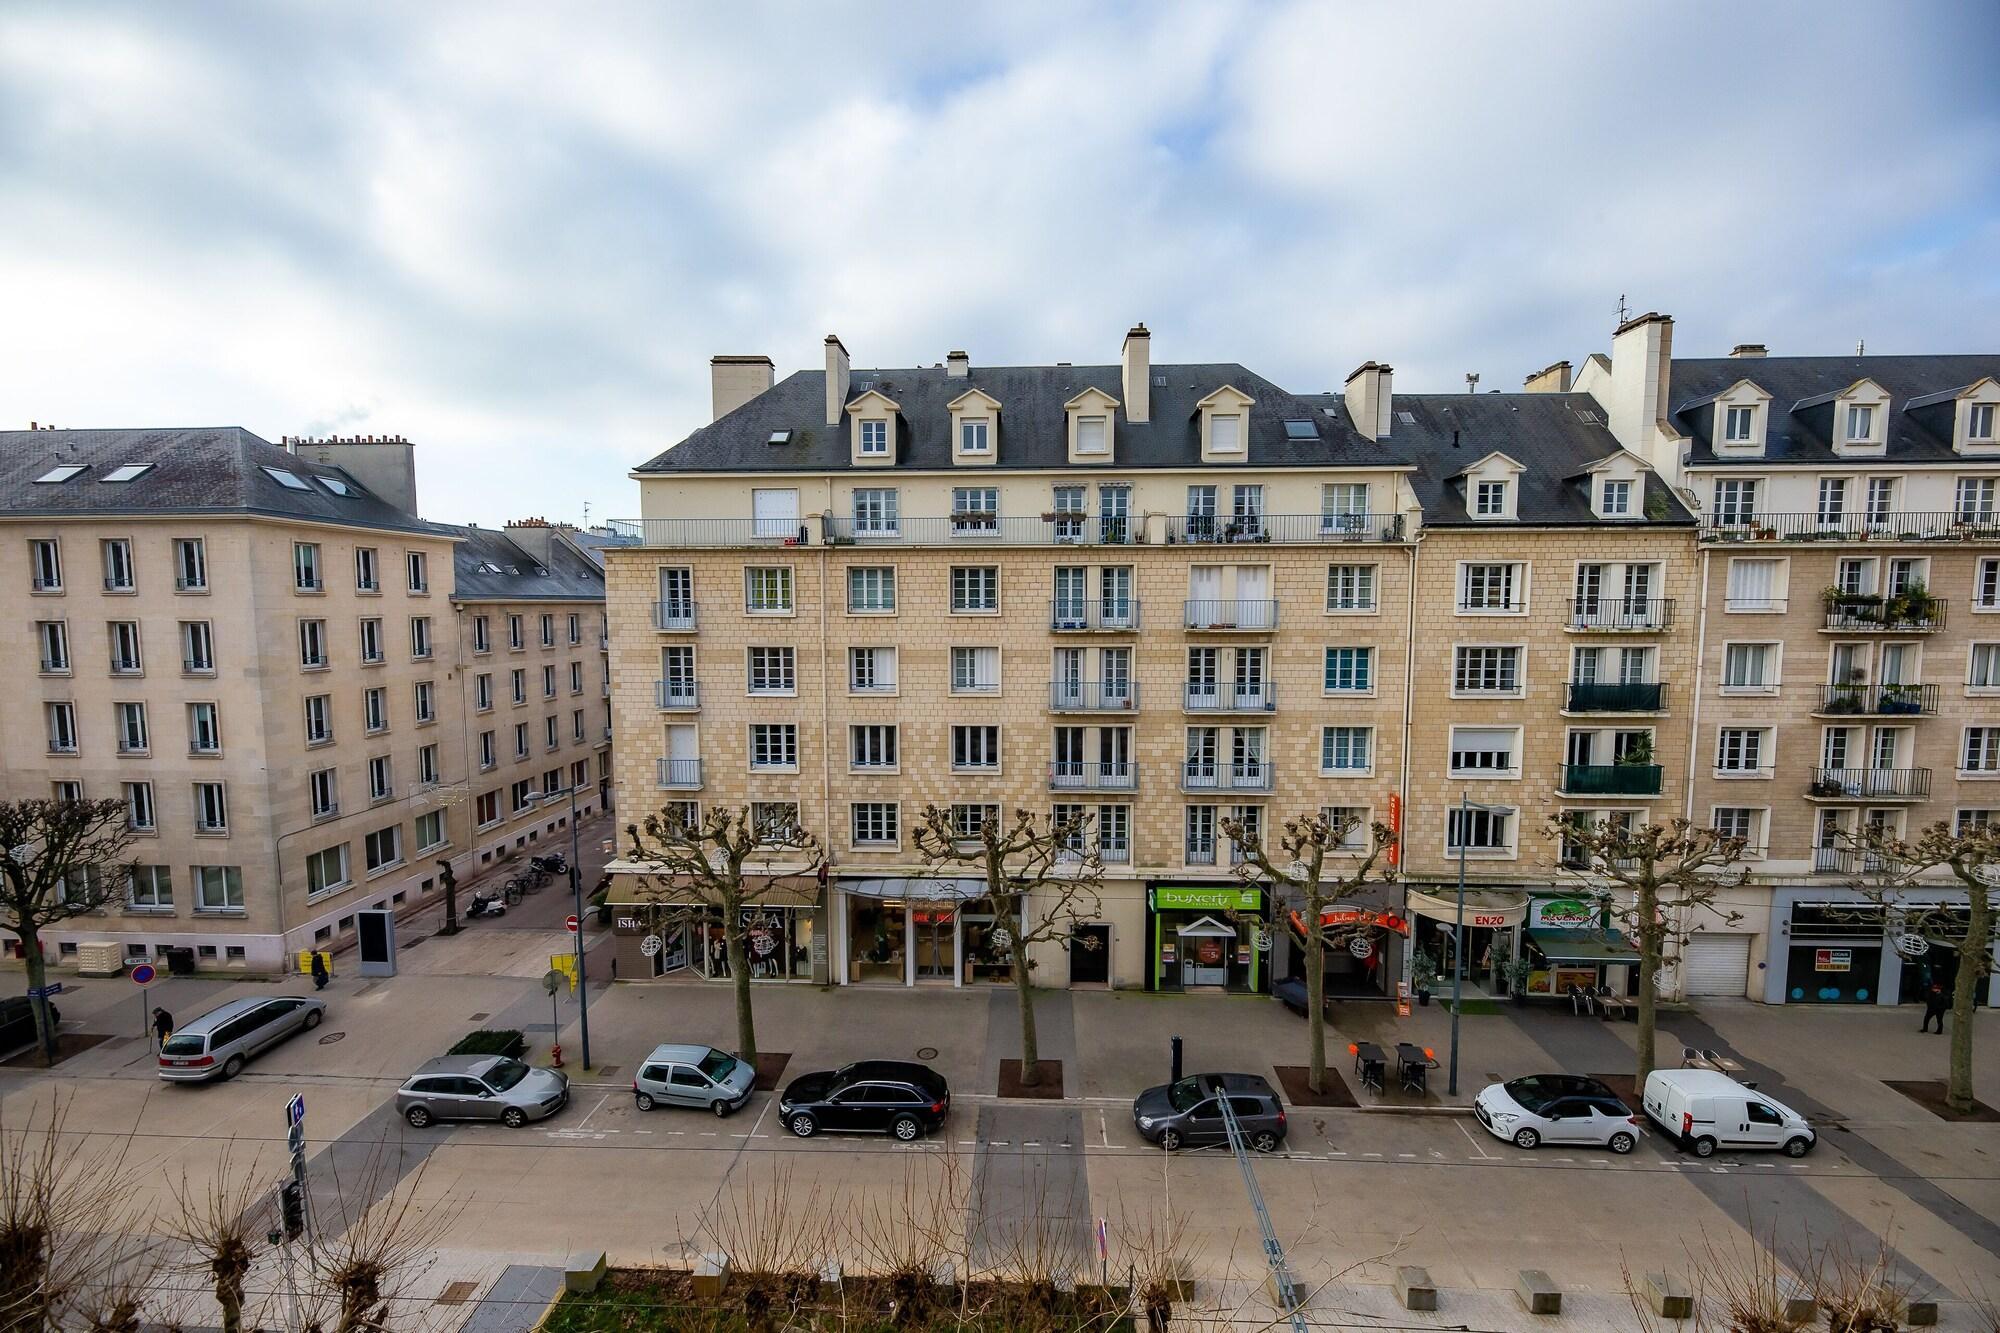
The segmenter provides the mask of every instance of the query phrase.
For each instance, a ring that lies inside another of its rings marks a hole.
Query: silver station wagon
[[[569,1102],[569,1080],[562,1072],[534,1067],[510,1057],[494,1055],[443,1056],[430,1061],[403,1083],[396,1095],[397,1110],[412,1127],[421,1129],[441,1120],[498,1121],[513,1129],[557,1113]]]
[[[163,1044],[158,1059],[159,1076],[166,1081],[194,1082],[234,1077],[250,1059],[293,1034],[318,1027],[327,1008],[321,999],[291,996],[267,996],[232,1000],[172,1031]]]

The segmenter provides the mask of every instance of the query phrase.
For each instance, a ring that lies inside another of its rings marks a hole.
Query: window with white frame
[[[385,660],[382,632],[382,622],[380,618],[364,618],[359,622],[360,640],[360,657],[363,664],[379,664]]]
[[[894,847],[899,841],[899,807],[893,802],[856,802],[851,805],[852,843],[858,847]]]
[[[1989,527],[1994,524],[1996,508],[1996,491],[2000,489],[2000,480],[1992,477],[1960,477],[1956,483],[1954,517],[1957,522]]]
[[[554,647],[556,642],[556,637],[554,615],[547,613],[542,613],[539,618],[540,643],[541,647]]]
[[[208,586],[204,538],[180,538],[173,541],[173,551],[176,591],[197,592],[206,591]]]
[[[900,532],[899,491],[895,488],[857,488],[852,495],[853,526],[855,536],[896,536]]]
[[[1076,450],[1079,455],[1100,455],[1108,453],[1108,418],[1101,415],[1085,415],[1077,417],[1076,428]]]
[[[1712,519],[1715,524],[1723,526],[1747,525],[1755,522],[1760,481],[1756,479],[1728,478],[1716,478],[1712,490]]]
[[[2000,726],[1970,726],[1965,729],[1960,766],[1960,773],[1984,775],[2000,774]]]
[[[1775,642],[1727,643],[1724,648],[1721,687],[1726,692],[1738,691],[1762,693],[1775,693],[1779,685],[1778,668],[1780,644]]]
[[[898,763],[898,747],[897,726],[893,724],[855,724],[850,726],[850,767],[857,769],[894,769]]]
[[[560,744],[560,718],[556,715],[552,714],[544,717],[545,743],[545,748],[552,751],[558,748]]]
[[[390,756],[373,756],[367,760],[367,768],[369,796],[372,801],[383,801],[391,798],[394,791]]]
[[[1452,727],[1449,741],[1449,770],[1451,776],[1500,777],[1518,777],[1520,770],[1520,732],[1518,728]]]
[[[790,566],[754,567],[745,570],[746,612],[753,614],[788,614],[794,611],[792,573]]]
[[[1502,646],[1462,646],[1455,647],[1454,662],[1453,691],[1460,694],[1513,694],[1521,691],[1520,664],[1521,649],[1518,645]]]
[[[429,852],[443,845],[446,840],[444,818],[444,811],[429,811],[415,817],[413,829],[418,852]]]
[[[2000,825],[2000,810],[1985,808],[1966,808],[1957,811],[1954,826],[1956,834],[1962,837],[1974,831],[1990,828]]]
[[[860,454],[865,457],[885,457],[888,452],[888,422],[883,419],[867,419],[859,422],[860,432]]]
[[[299,542],[293,546],[295,590],[302,592],[318,592],[323,590],[320,560],[320,548],[318,544]]]
[[[1328,566],[1326,609],[1330,612],[1371,612],[1376,610],[1376,566],[1371,564],[1343,564]]]
[[[750,765],[752,769],[788,769],[797,767],[798,759],[796,723],[755,723],[750,725]]]
[[[983,837],[983,830],[989,823],[997,823],[1000,818],[1000,807],[996,804],[953,804],[949,809],[948,817],[953,836],[959,841],[976,841]]]
[[[965,454],[984,455],[989,450],[988,419],[967,419],[960,422],[960,451]]]
[[[73,754],[78,752],[79,746],[74,704],[67,701],[47,703],[46,712],[49,752],[61,754]]]
[[[418,681],[413,684],[413,707],[415,721],[419,726],[437,721],[435,706],[435,692],[433,682],[427,681]]]
[[[34,539],[30,541],[32,570],[31,585],[34,592],[59,592],[63,590],[62,571],[59,543],[54,539]]]
[[[1329,847],[1345,852],[1360,852],[1366,850],[1372,837],[1371,814],[1370,808],[1365,806],[1330,806],[1321,808],[1321,815],[1326,822],[1333,840]]]
[[[1475,517],[1505,517],[1508,512],[1508,490],[1510,483],[1503,480],[1483,480],[1475,483],[1473,513]]]
[[[1750,807],[1717,806],[1712,809],[1711,828],[1725,837],[1743,840],[1745,856],[1755,857],[1763,855],[1765,847],[1764,832],[1768,813],[1765,809]]]
[[[1516,563],[1467,563],[1460,566],[1459,611],[1515,612],[1524,608],[1525,581],[1522,575],[1522,566]]]
[[[515,752],[517,758],[526,758],[531,752],[529,729],[527,722],[516,723],[514,730]]]
[[[174,906],[170,867],[165,865],[148,865],[134,864],[127,869],[127,905],[138,910],[168,910]]]
[[[967,770],[996,769],[1000,767],[1000,728],[996,725],[953,725],[951,729],[951,763],[954,770]]]
[[[190,753],[196,755],[220,755],[222,748],[218,706],[212,702],[192,702],[187,705]]]
[[[123,793],[126,805],[126,823],[128,830],[139,833],[156,832],[157,827],[153,785],[149,780],[123,783]]]
[[[497,766],[497,733],[491,729],[479,733],[478,747],[479,751],[479,761],[482,771],[489,770]]]
[[[242,886],[240,866],[195,866],[191,869],[197,892],[196,907],[198,911],[241,911],[245,905]]]
[[[1602,483],[1600,495],[1600,512],[1606,517],[1627,517],[1633,514],[1632,500],[1633,482],[1629,479],[1605,479]]]
[[[582,619],[578,614],[570,613],[567,618],[568,643],[573,646],[580,645],[582,641]]]
[[[426,616],[411,617],[410,624],[411,655],[413,660],[428,660],[432,655],[431,620]]]
[[[123,538],[105,540],[100,544],[104,570],[104,587],[107,592],[128,592],[136,590],[136,581],[131,540]]]
[[[366,834],[364,839],[365,867],[368,872],[374,872],[399,863],[402,859],[401,829],[399,824],[393,824]]]
[[[953,487],[951,519],[953,533],[991,533],[998,530],[999,510],[998,489],[994,487],[974,486]]]
[[[144,754],[150,749],[145,704],[141,702],[121,702],[114,706],[116,715],[118,752],[122,754]]]
[[[2000,642],[1977,642],[1970,645],[1969,652],[1967,685],[1969,689],[1984,691],[1991,690],[2000,690]]]
[[[999,650],[997,646],[956,646],[951,649],[950,664],[951,675],[950,688],[953,693],[989,693],[999,690],[1000,676]]]
[[[1786,605],[1785,567],[1782,561],[1775,559],[1730,559],[1728,568],[1724,610],[1731,613],[1748,613],[1782,611]]]
[[[357,592],[370,593],[379,592],[380,588],[378,569],[377,552],[374,548],[360,547],[355,550],[355,587]]]
[[[1967,416],[1967,437],[1969,442],[1990,443],[1996,439],[1996,415],[2000,415],[1994,403],[1978,403],[1970,405]]]
[[[750,807],[751,827],[759,842],[777,841],[795,836],[799,828],[799,810],[797,802],[753,802]]]
[[[143,673],[143,662],[139,624],[135,621],[112,621],[107,626],[111,649],[111,670],[114,674],[127,675]]]
[[[1849,404],[1846,413],[1845,441],[1851,444],[1871,442],[1874,438],[1875,406],[1867,404]]]
[[[1234,454],[1242,452],[1242,416],[1235,414],[1213,414],[1210,418],[1210,452],[1218,454]]]
[[[1865,503],[1865,518],[1872,523],[1884,523],[1895,512],[1898,480],[1893,477],[1871,477],[1866,480]]]
[[[338,801],[337,768],[324,768],[310,772],[308,776],[309,806],[310,815],[315,819],[326,818],[338,813],[339,805]]]
[[[507,618],[509,644],[510,650],[520,650],[525,648],[525,624],[524,617],[519,614],[509,614]]]
[[[322,694],[309,696],[304,699],[305,727],[305,737],[308,744],[313,745],[329,743],[332,739],[330,696]]]
[[[569,663],[569,690],[571,694],[582,694],[584,687],[583,664],[579,661]]]
[[[66,621],[42,621],[37,623],[38,637],[40,645],[40,668],[43,673],[67,673],[70,669]]]
[[[987,566],[970,567],[954,566],[950,571],[951,609],[952,613],[989,613],[999,611],[999,571],[997,567]]]
[[[1372,728],[1364,726],[1343,726],[1322,726],[1321,741],[1321,771],[1328,774],[1351,774],[1368,772],[1372,761]]]
[[[364,730],[370,733],[385,731],[388,726],[388,717],[386,705],[386,691],[380,686],[363,690],[364,716]]]
[[[527,696],[525,669],[521,668],[514,668],[510,673],[510,677],[513,702],[517,705],[525,704]]]
[[[872,614],[893,612],[896,607],[896,572],[893,566],[850,567],[847,573],[847,609],[850,614]]]
[[[1769,755],[1770,730],[1765,728],[1723,727],[1718,729],[1715,768],[1718,774],[1742,776],[1768,776],[1772,760]]]
[[[1755,406],[1733,405],[1726,408],[1723,439],[1726,444],[1744,445],[1754,442]]]
[[[1375,688],[1372,673],[1373,647],[1329,646],[1324,649],[1323,674],[1323,688],[1326,693],[1369,693]]]
[[[228,819],[225,786],[220,782],[200,782],[193,784],[195,819],[195,832],[205,834],[222,834],[228,831]]]
[[[406,555],[406,572],[407,590],[414,594],[423,594],[429,592],[428,571],[428,555],[421,551],[408,551]]]
[[[796,693],[795,649],[790,646],[769,646],[748,648],[748,691],[753,694],[790,695]]]
[[[1975,572],[1974,587],[1974,604],[1978,610],[1991,610],[2000,609],[2000,558],[1987,558],[1979,561]]]
[[[1491,854],[1508,853],[1513,850],[1516,820],[1516,812],[1511,809],[1455,807],[1448,808],[1446,846],[1447,853],[1455,854],[1462,848],[1469,854],[1484,853]]]
[[[848,651],[848,678],[850,691],[858,693],[892,693],[898,688],[897,663],[897,649],[889,646],[851,647]]]

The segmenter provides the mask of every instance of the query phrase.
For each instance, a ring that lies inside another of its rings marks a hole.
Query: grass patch
[[[1458,1012],[1463,1016],[1490,1016],[1500,1014],[1503,1008],[1501,1002],[1491,999],[1467,997],[1459,1001]],[[1449,1011],[1452,1006],[1448,1000],[1443,1005]]]
[[[448,1051],[448,1055],[496,1055],[517,1058],[527,1049],[524,1034],[517,1029],[480,1029],[469,1033]]]

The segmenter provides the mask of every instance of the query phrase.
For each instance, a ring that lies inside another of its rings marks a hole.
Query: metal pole
[[[570,842],[569,875],[573,892],[577,929],[575,940],[575,964],[579,1003],[581,1057],[584,1070],[588,1071],[591,1064],[587,1010],[587,977],[585,972],[584,923],[584,905],[578,856],[576,786],[573,782],[568,789]]]
[[[1466,876],[1466,850],[1469,837],[1469,822],[1470,804],[1466,793],[1462,791],[1461,796],[1454,957],[1453,992],[1447,1096],[1457,1096],[1458,1090],[1460,1010],[1462,997]]]

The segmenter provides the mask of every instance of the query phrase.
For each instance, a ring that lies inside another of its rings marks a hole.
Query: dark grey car
[[[1134,1101],[1134,1122],[1142,1137],[1172,1152],[1184,1146],[1208,1146],[1228,1142],[1220,1099],[1227,1098],[1249,1147],[1261,1152],[1275,1151],[1287,1135],[1287,1118],[1279,1096],[1262,1076],[1226,1073],[1197,1075],[1146,1090]]]
[[[569,1085],[566,1075],[553,1070],[532,1067],[508,1056],[445,1056],[430,1061],[397,1090],[396,1107],[411,1126],[420,1129],[440,1120],[490,1120],[515,1128],[557,1113],[568,1103]]]

